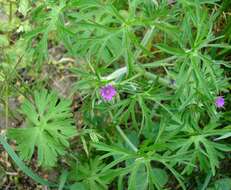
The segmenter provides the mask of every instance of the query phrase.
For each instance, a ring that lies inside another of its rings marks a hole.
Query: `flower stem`
[[[119,133],[124,140],[130,147],[134,152],[137,152],[138,150],[136,147],[130,140],[120,127],[119,125],[116,125],[116,128]],[[109,114],[112,120],[113,120],[113,116],[110,110]]]
[[[131,148],[134,152],[137,152],[138,150],[135,146],[129,139],[123,131],[117,124],[116,127],[116,128],[118,132],[119,132],[122,137]]]

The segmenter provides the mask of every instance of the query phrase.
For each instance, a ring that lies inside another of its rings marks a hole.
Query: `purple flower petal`
[[[220,96],[216,98],[215,103],[216,107],[219,108],[223,107],[225,102],[224,98]]]
[[[100,93],[104,100],[109,101],[113,100],[112,99],[116,94],[116,90],[112,85],[108,85],[106,86],[105,86],[100,89]]]

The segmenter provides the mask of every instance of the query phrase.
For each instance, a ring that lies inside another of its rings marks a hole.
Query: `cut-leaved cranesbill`
[[[28,100],[25,100],[21,107],[21,113],[26,116],[26,122],[25,127],[17,128],[12,128],[8,130],[8,136],[12,139],[16,140],[17,144],[17,149],[19,152],[22,159],[26,160],[30,160],[33,155],[37,150],[37,157],[39,165],[46,166],[54,166],[57,161],[58,155],[64,155],[66,150],[69,145],[68,139],[76,134],[75,127],[74,129],[72,115],[70,106],[72,101],[64,99],[58,97],[54,91],[50,93],[46,90],[42,90],[40,91],[35,91],[34,96],[34,104]]]

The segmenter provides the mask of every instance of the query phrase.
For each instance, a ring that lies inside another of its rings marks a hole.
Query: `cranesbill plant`
[[[14,23],[13,15],[21,22],[20,26],[15,26],[3,38],[0,24],[0,45],[4,51],[0,58],[4,62],[0,66],[1,99],[5,108],[6,119],[10,116],[9,96],[20,99],[21,109],[11,114],[22,119],[22,125],[10,128],[7,121],[7,135],[16,145],[16,151],[21,157],[13,160],[25,160],[33,166],[32,158],[42,169],[50,167],[51,171],[60,173],[59,185],[48,185],[48,186],[61,189],[100,190],[109,189],[148,190],[193,189],[204,190],[217,185],[214,179],[225,177],[227,173],[222,167],[230,157],[230,139],[231,134],[230,119],[230,64],[230,31],[229,24],[223,32],[221,22],[227,22],[229,1],[205,0],[85,0],[33,1],[21,0],[17,5],[11,5],[10,24]],[[57,95],[54,88],[63,92]],[[6,37],[11,36],[8,42]]]

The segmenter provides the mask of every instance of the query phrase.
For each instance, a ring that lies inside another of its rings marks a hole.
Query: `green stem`
[[[206,190],[207,189],[207,185],[208,186],[212,176],[212,172],[210,170],[210,173],[209,171],[207,175],[204,183],[201,190]]]
[[[152,39],[153,38],[154,28],[156,27],[152,26],[151,29],[148,30],[144,36],[141,42],[141,46],[143,46],[145,48],[149,43]],[[137,49],[139,50],[136,50],[135,54],[135,58],[138,58],[141,53],[142,53],[142,49]]]
[[[134,152],[137,152],[138,150],[136,147],[129,139],[123,131],[119,126],[120,125],[116,125],[116,128],[119,133],[124,140],[130,147]],[[113,116],[111,112],[109,112],[109,114],[112,120],[113,120]]]
[[[123,131],[117,124],[116,127],[116,128],[119,133],[126,142],[131,148],[133,150],[135,151],[133,152],[137,152],[138,150],[135,146],[129,139]]]
[[[171,86],[169,81],[166,79],[162,77],[160,77],[157,75],[153,73],[147,71],[141,67],[137,66],[136,68],[135,66],[135,71],[138,72],[143,73],[143,75],[147,78],[151,79],[152,80],[157,80],[157,78],[160,83],[161,84],[167,87],[173,88],[173,86]]]
[[[8,128],[8,122],[9,110],[9,106],[8,103],[9,105],[8,98],[8,83],[6,83],[5,98],[5,128]]]
[[[12,2],[10,0],[9,10],[10,14],[9,15],[9,23],[11,23],[12,19],[13,10],[12,9]]]

